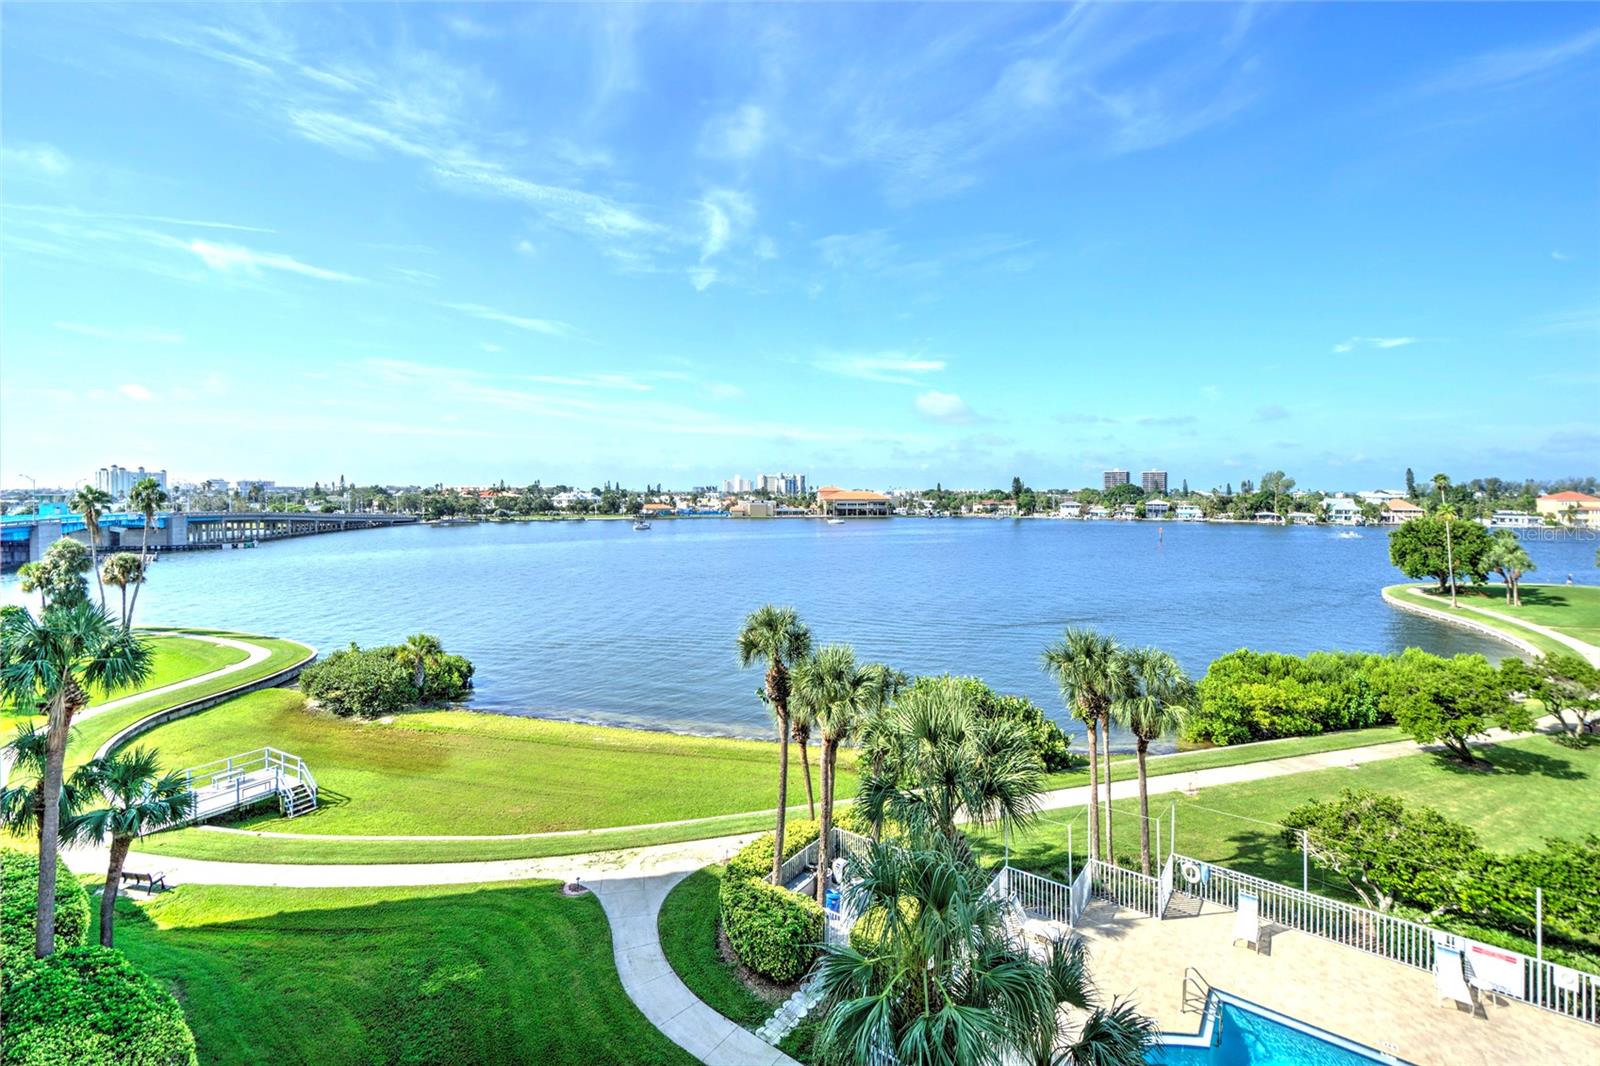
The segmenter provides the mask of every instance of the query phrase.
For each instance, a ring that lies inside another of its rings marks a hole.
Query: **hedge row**
[[[154,980],[133,966],[118,950],[83,946],[91,933],[91,908],[87,891],[62,863],[58,865],[55,953],[43,960],[33,959],[39,864],[38,855],[0,848],[0,980],[4,986],[0,1014],[0,1066],[196,1066],[195,1042],[178,1002]]]
[[[8,986],[23,969],[33,962],[40,863],[38,855],[0,847],[0,987]],[[91,925],[91,908],[87,892],[63,862],[58,861],[55,923],[57,948],[77,947],[86,943]]]
[[[767,881],[773,864],[774,834],[768,833],[752,841],[729,860],[720,891],[721,916],[725,933],[743,963],[752,970],[782,984],[793,982],[810,967],[822,938],[824,917],[821,907],[810,897],[802,896]],[[789,859],[818,838],[819,828],[815,821],[790,821],[786,825],[784,859]]]

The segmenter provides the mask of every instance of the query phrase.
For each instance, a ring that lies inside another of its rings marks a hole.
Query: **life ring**
[[[1192,861],[1186,861],[1182,867],[1182,873],[1185,881],[1190,884],[1196,884],[1200,881],[1201,875],[1201,871],[1199,865]]]

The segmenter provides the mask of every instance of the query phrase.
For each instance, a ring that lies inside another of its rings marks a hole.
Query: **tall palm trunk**
[[[819,905],[825,905],[828,871],[831,859],[830,850],[833,815],[833,766],[836,755],[836,742],[824,734],[819,762],[819,773],[822,791],[820,830],[818,849],[816,896]]]
[[[1141,737],[1136,742],[1140,818],[1141,870],[1145,877],[1151,876],[1149,812],[1146,767],[1146,755],[1149,741]]]
[[[1097,719],[1092,715],[1086,719],[1088,751],[1090,768],[1090,800],[1089,809],[1090,819],[1089,858],[1094,859],[1100,856],[1099,771],[1097,732]]]
[[[106,602],[103,581],[98,562],[98,544],[100,537],[98,522],[90,525],[86,518],[86,526],[90,539],[91,565],[95,575],[101,609],[104,613],[106,606]]]
[[[139,592],[144,580],[148,565],[147,550],[149,529],[152,516],[147,512],[143,530],[141,542],[139,582],[135,584],[133,600],[123,621],[123,630],[128,630],[131,626],[131,617],[136,608]]]
[[[1113,816],[1111,751],[1109,735],[1109,713],[1102,713],[1100,721],[1103,734],[1102,741],[1103,757],[1105,761],[1106,801],[1106,823],[1105,830],[1106,858],[1112,865],[1116,865],[1113,834]]]
[[[121,602],[119,610],[121,623],[125,630],[128,625],[128,611],[126,587],[126,582],[119,586]]]
[[[100,942],[103,947],[112,948],[113,943],[115,904],[125,861],[132,842],[132,837],[113,837],[110,850],[107,878],[102,893],[100,911]]]
[[[69,697],[65,686],[49,702],[46,748],[46,760],[43,777],[43,805],[40,814],[40,858],[39,891],[36,909],[35,958],[45,958],[55,951],[55,934],[54,925],[56,904],[57,856],[60,827],[60,806],[66,745],[70,718]]]
[[[797,739],[801,754],[808,801],[808,817],[814,821],[817,816],[816,803],[808,754],[808,733],[802,733]]]
[[[787,708],[787,686],[780,667],[775,665],[767,672],[767,691],[776,717],[780,750],[779,776],[772,879],[774,884],[778,883],[783,861],[787,810],[788,767],[789,753],[789,718]]]

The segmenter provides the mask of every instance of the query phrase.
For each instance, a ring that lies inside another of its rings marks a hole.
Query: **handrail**
[[[1203,1013],[1210,998],[1212,987],[1194,966],[1186,966],[1182,980],[1181,999],[1181,1013]]]

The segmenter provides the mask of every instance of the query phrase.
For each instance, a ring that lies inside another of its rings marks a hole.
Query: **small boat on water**
[[[634,522],[632,527],[634,531],[648,531],[651,527],[650,522],[643,520],[639,520]]]
[[[423,524],[433,527],[461,526],[475,524],[471,519],[459,517],[445,517],[426,521]]]
[[[837,517],[834,517],[826,519],[826,524],[831,525],[840,525],[844,524],[845,520]]]

